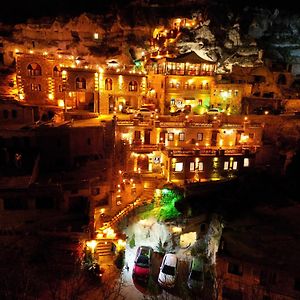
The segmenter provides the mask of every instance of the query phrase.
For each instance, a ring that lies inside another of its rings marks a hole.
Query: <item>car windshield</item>
[[[149,258],[145,256],[142,256],[142,255],[138,257],[136,264],[140,267],[148,267],[149,265]]]
[[[190,276],[191,279],[197,281],[201,281],[202,279],[202,274],[204,274],[200,271],[192,270]]]
[[[164,265],[163,270],[162,268],[162,272],[168,275],[170,275],[174,276],[175,274],[175,268],[171,266],[167,265]]]

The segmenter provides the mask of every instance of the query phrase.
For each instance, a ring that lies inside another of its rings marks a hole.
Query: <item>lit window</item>
[[[204,167],[203,162],[199,162],[198,167],[198,168],[199,171],[203,171],[204,169]]]
[[[94,33],[94,39],[99,39],[99,34],[98,33]]]
[[[233,170],[237,170],[237,163],[238,165],[237,161],[234,161],[233,164]]]
[[[195,171],[195,163],[194,162],[190,162],[190,171]]]
[[[174,141],[174,133],[168,133],[168,140],[170,141]]]
[[[105,90],[112,90],[112,79],[111,78],[107,78],[105,81]]]
[[[39,84],[31,84],[31,91],[41,91],[41,85]]]
[[[179,141],[184,141],[185,139],[185,133],[181,132],[183,133],[179,133]]]
[[[138,85],[136,81],[130,81],[129,86],[129,91],[137,91]]]
[[[182,172],[183,170],[183,162],[176,162],[175,167],[175,172]]]
[[[244,158],[244,165],[243,163],[244,167],[249,167],[249,158]]]
[[[27,70],[29,76],[38,76],[42,75],[42,73],[40,65],[36,63],[32,63],[28,65]]]
[[[227,161],[225,161],[224,164],[224,170],[228,170],[229,166],[229,162]]]
[[[53,76],[56,77],[61,77],[62,72],[60,67],[59,66],[55,66],[53,69]]]
[[[203,141],[203,133],[197,133],[197,140],[199,141]]]
[[[238,90],[235,90],[234,92],[235,96],[238,96]]]
[[[76,78],[76,89],[86,89],[86,82],[85,78],[78,78],[80,77]]]

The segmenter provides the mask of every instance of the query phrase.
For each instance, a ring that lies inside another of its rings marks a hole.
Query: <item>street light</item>
[[[91,251],[92,255],[94,254],[97,244],[97,241],[95,240],[89,240],[91,241],[87,241],[86,244],[87,248]]]

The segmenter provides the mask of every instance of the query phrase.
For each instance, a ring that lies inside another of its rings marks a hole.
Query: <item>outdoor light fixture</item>
[[[93,254],[95,251],[95,249],[97,245],[97,241],[95,240],[91,240],[86,242],[86,247],[87,245],[88,249],[90,249]]]

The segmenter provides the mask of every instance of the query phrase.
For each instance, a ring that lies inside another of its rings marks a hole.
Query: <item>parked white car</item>
[[[171,288],[175,286],[175,282],[177,277],[178,259],[175,254],[170,253],[166,253],[162,261],[158,278],[158,282],[161,286]]]
[[[137,117],[150,117],[154,116],[154,112],[147,108],[142,107],[142,108],[139,109],[136,114]]]

